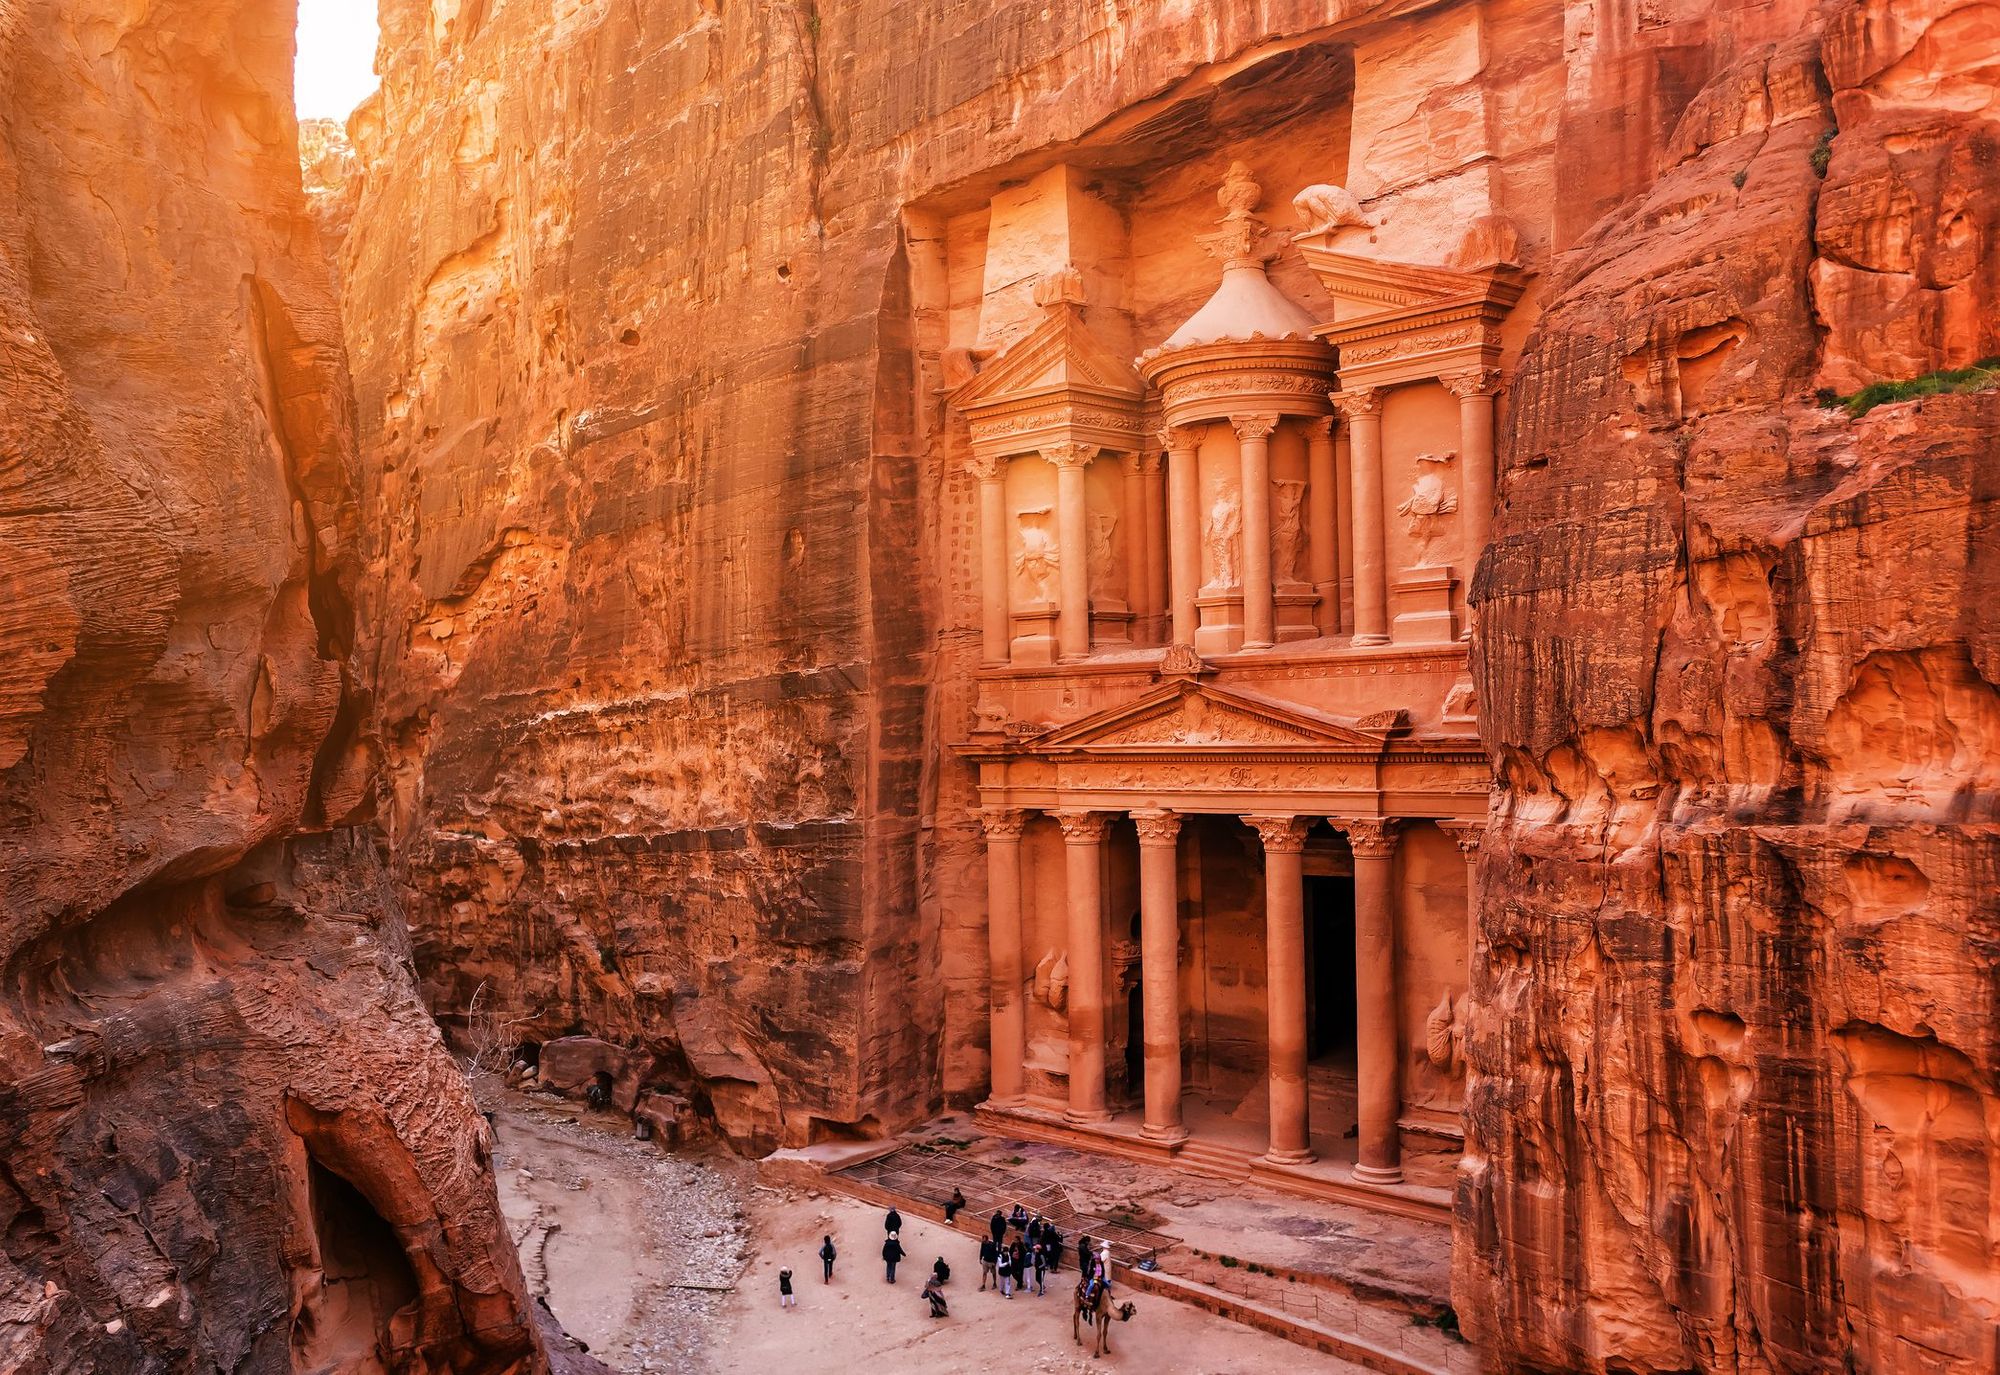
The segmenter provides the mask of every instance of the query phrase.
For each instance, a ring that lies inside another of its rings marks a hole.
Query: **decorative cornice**
[[[1267,853],[1302,853],[1308,828],[1300,818],[1289,816],[1246,815],[1242,819],[1257,832]]]
[[[1137,809],[1129,813],[1137,829],[1139,844],[1144,847],[1173,848],[1176,844],[1182,820],[1181,815],[1162,809]]]
[[[1397,844],[1399,824],[1394,818],[1337,818],[1332,823],[1346,834],[1351,851],[1358,857],[1389,858],[1393,856]]]

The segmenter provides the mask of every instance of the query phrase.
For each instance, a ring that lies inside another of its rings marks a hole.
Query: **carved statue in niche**
[[[1427,1019],[1427,1058],[1436,1069],[1450,1077],[1457,1077],[1464,1070],[1464,1044],[1465,998],[1454,999],[1448,987]]]
[[[1212,570],[1209,586],[1217,588],[1234,588],[1240,584],[1239,554],[1242,523],[1240,497],[1234,489],[1224,488],[1217,495],[1209,511],[1203,534],[1209,564]]]
[[[1444,469],[1456,460],[1456,453],[1420,454],[1416,456],[1418,472],[1411,494],[1397,509],[1407,519],[1406,532],[1419,544],[1415,567],[1435,566],[1434,555],[1438,541],[1450,531],[1451,523],[1445,518],[1456,513],[1458,506],[1456,494],[1445,485]]]
[[[1066,1008],[1068,969],[1067,955],[1051,948],[1036,965],[1033,985],[1033,994],[1036,1000],[1055,1011],[1060,1012]]]
[[[1272,523],[1274,554],[1274,577],[1279,583],[1301,581],[1301,568],[1304,550],[1304,506],[1307,487],[1302,480],[1279,479],[1272,482]]]
[[[1059,566],[1060,556],[1054,531],[1049,528],[1051,508],[1041,507],[1022,511],[1018,516],[1019,536],[1015,567],[1022,601],[1029,604],[1051,602]]]
[[[1037,305],[1046,309],[1069,303],[1082,304],[1085,298],[1084,284],[1081,272],[1072,264],[1065,264],[1041,276],[1032,287],[1033,299]]]
[[[1366,215],[1351,192],[1341,186],[1329,184],[1315,184],[1305,188],[1294,197],[1293,205],[1300,221],[1307,227],[1295,237],[1302,238],[1312,237],[1333,229],[1347,226],[1374,227],[1376,222]]]
[[[1115,557],[1118,519],[1114,514],[1100,511],[1092,513],[1090,522],[1089,575],[1092,588],[1108,594],[1122,589],[1123,583],[1121,561]]]

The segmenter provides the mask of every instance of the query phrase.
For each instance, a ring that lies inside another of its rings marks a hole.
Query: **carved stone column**
[[[997,1107],[1020,1106],[1025,1100],[1025,1039],[1026,1017],[1022,922],[1021,843],[1026,818],[1020,810],[987,809],[980,813],[986,839],[990,978],[991,1103]]]
[[[1067,810],[1056,814],[1065,838],[1069,976],[1067,1010],[1069,1042],[1069,1107],[1064,1117],[1074,1124],[1107,1122],[1105,1074],[1104,923],[1101,887],[1102,844],[1108,819],[1104,814]]]
[[[1465,582],[1469,594],[1473,572],[1490,538],[1494,500],[1494,400],[1500,384],[1500,373],[1493,368],[1473,368],[1440,379],[1460,400],[1461,487],[1459,509],[1462,548],[1460,563],[1466,571]],[[1461,638],[1469,638],[1472,630],[1470,615]]]
[[[1398,823],[1389,819],[1365,818],[1341,821],[1354,857],[1357,1039],[1357,1103],[1359,1158],[1353,1178],[1366,1183],[1396,1183],[1402,1180],[1398,1119],[1401,1109],[1399,1067],[1400,1061],[1393,863]]]
[[[1337,635],[1340,627],[1339,573],[1337,534],[1337,480],[1332,418],[1328,417],[1306,422],[1308,449],[1308,572],[1318,599],[1313,620],[1321,635]]]
[[[1278,420],[1273,414],[1230,418],[1239,444],[1242,511],[1244,626],[1243,648],[1267,648],[1275,643],[1272,564],[1269,438]]]
[[[1466,863],[1467,947],[1467,989],[1472,987],[1474,974],[1479,964],[1480,908],[1479,861],[1485,830],[1485,821],[1440,821],[1436,824],[1454,839]]]
[[[1058,521],[1060,612],[1058,624],[1059,654],[1065,659],[1086,657],[1090,650],[1089,549],[1086,469],[1098,452],[1091,445],[1059,444],[1043,449],[1043,456],[1056,467],[1058,475]]]
[[[1123,551],[1125,562],[1128,609],[1133,616],[1133,639],[1143,640],[1145,624],[1149,615],[1146,558],[1144,491],[1141,456],[1135,453],[1120,456],[1123,484]]]
[[[1308,1027],[1302,857],[1307,827],[1297,818],[1286,816],[1248,816],[1243,819],[1258,832],[1265,852],[1267,983],[1267,1032],[1269,1052],[1269,1141],[1266,1159],[1275,1164],[1302,1164],[1311,1160],[1307,1071]]]
[[[1142,1131],[1148,1138],[1172,1143],[1187,1139],[1181,1108],[1182,1081],[1178,968],[1179,948],[1177,840],[1182,818],[1170,812],[1150,809],[1132,812],[1139,839],[1143,1008],[1144,1015],[1145,1097]]]
[[[1333,400],[1349,423],[1351,438],[1352,531],[1356,645],[1388,644],[1386,541],[1383,495],[1383,462],[1381,440],[1381,393],[1372,387],[1334,393]]]
[[[1162,436],[1168,455],[1169,510],[1172,594],[1171,599],[1172,643],[1192,647],[1198,623],[1197,596],[1201,579],[1198,456],[1199,430],[1187,427],[1168,428]]]
[[[980,514],[982,621],[982,658],[989,666],[1008,663],[1011,651],[1010,607],[1005,499],[1005,460],[988,457],[974,459],[969,466],[979,482]]]
[[[1138,457],[1142,486],[1142,531],[1144,574],[1144,633],[1146,643],[1159,643],[1165,639],[1163,620],[1168,602],[1167,561],[1167,528],[1165,478],[1161,454],[1148,452]]]

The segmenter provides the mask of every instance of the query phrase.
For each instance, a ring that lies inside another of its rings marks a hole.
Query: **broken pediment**
[[[1030,742],[1036,750],[1213,745],[1222,748],[1266,746],[1381,752],[1390,730],[1370,730],[1294,703],[1249,692],[1184,681],[1172,684],[1137,701],[1057,728]]]
[[[1046,308],[1043,323],[1008,347],[952,393],[952,402],[968,419],[975,448],[995,454],[1025,452],[1045,443],[1085,443],[1125,452],[1138,450],[1144,385],[1127,362],[1096,338],[1084,321],[1084,306],[1057,296]]]

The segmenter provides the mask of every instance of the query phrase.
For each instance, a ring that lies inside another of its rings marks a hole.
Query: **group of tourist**
[[[1065,1241],[1056,1225],[1016,1203],[1011,1211],[994,1211],[979,1249],[982,1293],[991,1285],[1006,1299],[1031,1286],[1036,1296],[1044,1296],[1046,1275],[1059,1269]],[[900,1241],[903,1219],[893,1204],[884,1215],[885,1239],[881,1250],[887,1284],[896,1284],[897,1267],[908,1255]],[[1077,1253],[1084,1272],[1082,1283],[1094,1289],[1108,1283],[1108,1245],[1098,1249],[1088,1235],[1079,1240]],[[951,1275],[950,1265],[939,1255],[921,1292],[935,1318],[949,1315],[943,1289]],[[831,1284],[838,1252],[830,1234],[826,1234],[818,1253],[823,1265],[823,1284]],[[780,1308],[796,1308],[792,1271],[788,1267],[779,1271]],[[948,1224],[968,1205],[961,1190],[955,1188],[944,1209]]]

